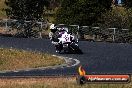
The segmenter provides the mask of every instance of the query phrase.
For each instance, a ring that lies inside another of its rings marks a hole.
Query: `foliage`
[[[132,7],[132,0],[122,0],[122,2],[124,5],[125,6],[128,8]]]
[[[132,31],[132,8],[129,8],[128,10],[127,8],[128,14],[129,26],[129,27]]]
[[[103,13],[110,9],[111,7],[111,2],[113,1],[109,0],[91,0],[93,1],[89,0],[63,0],[61,4],[61,6],[58,10],[56,16],[56,23],[72,24],[86,25],[90,25],[94,24],[98,22],[98,19],[102,14]]]
[[[131,24],[131,20],[130,20],[132,17],[132,10],[124,8],[125,7],[112,7],[114,8],[110,11],[102,15],[102,18],[100,19],[101,23],[100,26],[104,28],[112,27],[113,29],[113,27],[122,29],[123,28],[130,28]]]
[[[31,22],[27,22],[30,24],[27,24],[25,23],[27,26],[23,26],[22,29],[20,26],[16,28],[19,30],[20,28],[22,32],[17,34],[17,36],[20,35],[18,36],[30,37],[34,37],[34,36],[36,37],[40,31],[40,29],[34,31],[33,29],[35,25],[33,24],[36,22],[42,20],[40,21],[45,21],[42,19],[45,14],[44,14],[46,10],[46,9],[49,5],[50,4],[50,0],[5,0],[5,5],[6,3],[7,7],[5,10],[8,17],[12,19],[17,19],[19,22],[20,20],[19,25],[23,24],[22,25],[24,24],[25,21],[23,20],[30,20],[33,22],[29,23]],[[23,30],[24,28],[24,32]]]
[[[59,7],[62,0],[50,0],[50,5],[48,9],[51,10],[53,10],[57,7]]]
[[[14,19],[29,19],[29,20],[33,19],[37,19],[42,17],[45,7],[47,7],[49,5],[49,1],[47,0],[5,0],[5,4],[9,7],[6,9],[5,8],[7,16]]]

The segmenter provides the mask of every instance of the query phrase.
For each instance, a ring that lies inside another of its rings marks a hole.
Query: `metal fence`
[[[22,20],[8,19],[1,19],[0,22],[0,27],[1,27],[6,31],[16,30],[17,31],[16,34],[15,34],[12,36],[21,37],[19,36],[24,37],[31,37],[42,38],[42,35],[41,34],[43,29],[46,29],[48,26],[47,22],[43,21],[41,22],[33,20],[35,21],[31,21]]]
[[[104,29],[99,27],[92,27],[86,26],[82,26],[81,28],[80,26],[79,32],[81,36],[81,39],[86,39],[90,40],[91,39],[93,41],[107,41],[112,42],[127,43],[132,43],[132,32],[128,29],[124,29],[112,28],[108,28]],[[90,35],[87,37],[85,36]]]
[[[93,41],[106,41],[113,42],[128,43],[132,43],[132,32],[128,29],[109,28],[104,29],[104,28],[97,27],[83,26],[76,25],[72,25],[58,24],[61,26],[67,26],[69,30],[69,32],[72,32],[72,34],[76,35],[77,39],[83,39]],[[1,19],[0,22],[0,27],[4,28],[6,31],[17,30],[16,34],[13,36],[17,37],[22,36],[22,37],[24,36],[29,37],[42,38],[42,30],[46,29],[46,27],[47,29],[49,24],[47,22],[43,21],[40,22],[36,21],[27,21],[23,20],[7,19]],[[33,30],[30,30],[31,29]]]
[[[111,28],[106,28],[106,29],[99,27],[82,26],[77,25],[68,25],[69,31],[76,35],[76,37],[79,37],[77,38],[91,41],[101,41],[112,42],[127,43],[132,43],[132,33],[129,29],[125,29]]]
[[[67,27],[70,33],[71,33],[77,37],[77,39],[82,39],[92,41],[101,41],[112,42],[127,43],[132,43],[132,33],[129,29],[125,29],[111,28],[106,28],[106,29],[98,27],[83,26],[75,25],[70,25],[62,24],[58,24],[58,26],[63,27]]]

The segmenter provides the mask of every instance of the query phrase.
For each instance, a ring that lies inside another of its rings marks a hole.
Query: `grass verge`
[[[50,56],[52,55],[36,52],[34,52],[22,50],[11,49],[13,48],[10,49],[0,48],[0,71],[9,70],[25,69],[32,68],[43,67],[50,66],[59,65],[65,62],[64,61],[63,59],[56,58],[58,57]]]
[[[6,7],[5,3],[3,2],[6,0],[0,0],[0,19],[2,19],[7,18],[6,13],[3,9],[7,8]]]
[[[27,78],[23,79],[25,78],[13,79],[0,79],[0,88],[132,88],[132,83],[124,84],[91,84],[77,85],[75,78],[76,77],[71,77],[67,78],[31,78],[25,79]]]

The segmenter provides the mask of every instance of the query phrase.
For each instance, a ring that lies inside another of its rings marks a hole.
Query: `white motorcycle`
[[[73,35],[66,33],[68,32],[64,32],[61,36],[59,39],[58,37],[59,41],[59,51],[60,53],[63,49],[64,53],[75,53],[82,54],[82,52],[77,43],[74,37],[75,36],[71,36]]]

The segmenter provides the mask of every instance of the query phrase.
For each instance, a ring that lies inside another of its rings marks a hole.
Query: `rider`
[[[68,32],[68,28],[62,27],[58,27],[54,25],[56,24],[52,24],[50,27],[51,32],[49,33],[49,37],[52,42],[53,45],[54,43],[56,50],[56,52],[60,52],[61,48],[60,50],[61,46],[61,44],[59,44],[59,39],[57,38],[60,38],[64,33],[68,34],[66,33],[70,34]],[[72,39],[69,40],[75,41],[75,40],[73,35],[71,35],[70,36]]]
[[[59,48],[60,50],[59,39],[57,38],[61,37],[62,34],[61,34],[64,30],[62,28],[58,28],[54,25],[56,24],[52,24],[50,27],[50,30],[49,37],[52,42],[53,45],[54,43],[56,50],[56,52],[60,52],[60,51]]]
[[[50,31],[49,36],[50,39],[53,43],[56,42],[54,43],[59,42],[59,39],[57,38],[61,37],[61,34],[63,30],[61,29],[63,28],[58,28],[54,25],[56,24],[52,24],[50,27]]]
[[[55,24],[53,24],[50,26],[50,30],[49,37],[52,42],[52,40],[53,36],[56,31],[57,31],[55,27]]]

